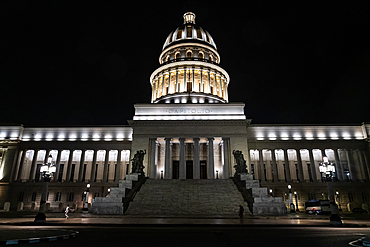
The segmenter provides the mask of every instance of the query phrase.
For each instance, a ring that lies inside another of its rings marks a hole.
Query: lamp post
[[[163,170],[161,170],[161,179],[163,179]]]
[[[295,209],[292,198],[292,193],[291,186],[292,185],[288,184],[289,194],[290,208],[290,212],[293,213],[295,212]]]
[[[269,190],[270,197],[271,196],[272,198],[273,194],[272,192],[273,192],[272,188],[271,187]]]
[[[325,155],[323,158],[323,162],[319,164],[319,169],[322,177],[327,183],[328,192],[329,196],[331,212],[330,220],[330,224],[335,225],[342,225],[341,219],[339,215],[338,214],[338,207],[336,203],[335,202],[333,186],[332,179],[333,181],[333,174],[335,171],[335,167],[333,163],[329,162],[328,158]]]
[[[34,222],[46,222],[45,208],[46,204],[48,188],[48,184],[54,176],[54,172],[56,172],[56,168],[54,164],[52,162],[52,155],[49,155],[49,156],[46,163],[41,166],[40,171],[42,173],[43,181],[43,188],[40,203],[39,211],[35,218]]]
[[[296,211],[299,211],[298,202],[298,196],[296,191],[294,191],[295,200],[296,204]]]
[[[339,209],[339,211],[342,211],[340,201],[339,193],[340,192],[336,191],[336,196]]]
[[[216,170],[216,179],[219,179],[218,174],[218,172],[220,171]]]
[[[87,187],[85,201],[83,209],[83,213],[88,213],[88,203],[89,191],[90,185],[89,183],[86,185]]]

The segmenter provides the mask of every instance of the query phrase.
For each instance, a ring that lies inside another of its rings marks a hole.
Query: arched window
[[[186,53],[186,57],[189,58],[193,57],[192,56],[192,51],[188,50]]]
[[[211,55],[209,55],[209,60],[212,61],[213,61],[213,56]]]
[[[168,55],[167,54],[165,61],[167,62],[169,60],[170,56]]]
[[[181,55],[180,52],[176,52],[175,57],[175,59],[180,59]]]
[[[198,54],[198,58],[203,59],[204,59],[204,55],[203,52],[200,51]]]

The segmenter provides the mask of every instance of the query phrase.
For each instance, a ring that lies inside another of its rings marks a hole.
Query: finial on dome
[[[188,12],[183,15],[184,20],[184,24],[187,23],[191,23],[195,24],[195,19],[196,15],[195,14],[191,12]]]

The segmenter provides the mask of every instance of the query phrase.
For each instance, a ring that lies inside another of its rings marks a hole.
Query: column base
[[[45,213],[38,213],[35,217],[35,218],[34,222],[37,223],[45,223],[46,221],[46,217]]]

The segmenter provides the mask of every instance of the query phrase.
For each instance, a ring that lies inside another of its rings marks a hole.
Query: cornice
[[[220,61],[220,56],[218,52],[213,48],[211,46],[199,43],[181,43],[167,47],[165,50],[163,50],[159,57],[159,62],[161,62],[161,57],[167,52],[171,50],[179,47],[188,46],[195,46],[205,48],[210,50],[215,53],[218,57],[218,61]]]
[[[238,126],[243,125],[248,126],[252,120],[248,119],[244,120],[245,119],[242,120],[205,120],[201,121],[191,120],[183,120],[179,121],[175,120],[171,121],[171,120],[141,120],[127,120],[130,125],[130,126],[149,125],[221,125],[225,126],[226,125],[230,126],[231,125]]]

